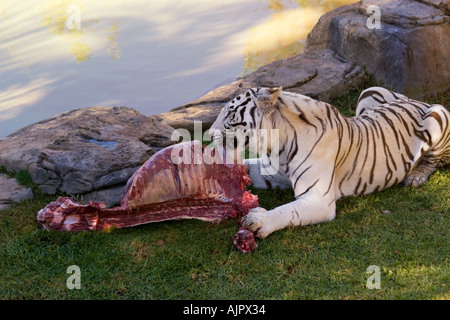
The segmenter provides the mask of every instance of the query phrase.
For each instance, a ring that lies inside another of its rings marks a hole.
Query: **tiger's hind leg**
[[[428,110],[428,114],[422,125],[426,130],[431,139],[426,142],[432,147],[423,154],[421,158],[417,164],[407,176],[404,180],[404,185],[416,187],[423,185],[428,179],[431,174],[439,168],[450,164],[450,126],[448,121],[450,118],[450,114],[442,105],[433,105]]]
[[[424,155],[423,157],[413,170],[408,174],[404,180],[404,184],[407,186],[418,187],[423,185],[428,179],[431,174],[435,172],[438,168],[443,167],[450,164],[450,142],[445,148],[441,148],[439,151],[431,150]]]
[[[428,161],[426,161],[422,160],[406,177],[404,181],[404,185],[406,186],[419,187],[423,185],[428,179],[431,174],[437,170],[437,166],[434,165]]]

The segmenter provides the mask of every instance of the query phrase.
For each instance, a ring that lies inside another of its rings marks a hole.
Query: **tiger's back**
[[[436,169],[450,163],[450,112],[441,105],[432,105],[408,98],[404,96],[379,87],[374,87],[363,91],[358,102],[357,115],[351,121],[357,126],[365,141],[373,141],[373,150],[364,143],[369,156],[361,161],[355,161],[355,165],[365,168],[352,193],[359,194],[382,190],[390,186],[403,181],[406,185],[418,186],[423,184]],[[353,143],[361,142],[355,136]]]
[[[282,149],[294,139],[298,147],[297,155],[288,157],[293,159],[285,171],[291,178],[296,194],[310,187],[310,183],[315,182],[315,177],[320,177],[315,186],[321,190],[324,197],[330,197],[335,200],[345,196],[366,194],[382,190],[403,181],[408,185],[418,186],[424,183],[432,172],[450,162],[450,112],[440,105],[431,105],[405,97],[380,87],[372,87],[362,92],[359,100],[355,117],[349,118],[344,117],[331,105],[313,100],[305,96],[283,92],[279,98],[281,105],[279,109],[284,120],[274,121],[280,129],[287,126],[282,122],[288,122],[292,127],[291,131],[281,143]]]

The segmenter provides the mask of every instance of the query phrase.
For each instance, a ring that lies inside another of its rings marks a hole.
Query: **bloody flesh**
[[[120,207],[106,208],[103,203],[90,202],[84,205],[68,197],[61,197],[38,212],[37,219],[43,228],[64,231],[77,231],[102,230],[112,227],[118,228],[135,226],[148,223],[179,219],[197,219],[213,222],[218,222],[230,218],[236,219],[248,213],[249,210],[258,206],[258,198],[245,189],[251,182],[245,165],[234,162],[230,164],[223,163],[216,152],[203,146],[197,140],[168,147],[153,155],[128,181],[123,193]],[[247,233],[240,243],[243,252],[247,252],[249,248],[256,248],[253,244],[241,245],[249,237]]]

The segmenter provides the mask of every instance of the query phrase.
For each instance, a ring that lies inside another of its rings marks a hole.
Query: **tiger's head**
[[[241,136],[245,137],[245,145],[248,146],[249,140],[249,131],[255,131],[261,129],[261,123],[265,120],[269,119],[278,106],[278,99],[282,91],[282,87],[274,88],[263,88],[253,88],[248,90],[244,93],[236,97],[225,105],[222,109],[216,120],[211,127],[209,132],[212,137],[214,142],[222,144],[224,140],[232,138],[235,140]],[[236,142],[233,144],[236,146]]]

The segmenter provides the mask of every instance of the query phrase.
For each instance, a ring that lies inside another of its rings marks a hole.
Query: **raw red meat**
[[[246,214],[250,209],[258,206],[257,197],[246,190],[246,186],[251,183],[246,166],[240,163],[222,164],[218,159],[216,151],[202,146],[197,140],[168,147],[153,155],[128,181],[123,193],[120,207],[107,209],[103,203],[88,202],[85,206],[70,198],[61,197],[38,212],[37,221],[46,229],[53,229],[63,231],[75,231],[102,230],[112,227],[121,228],[168,220],[193,218],[213,222],[218,222],[230,218],[237,218]],[[235,246],[242,251],[255,247],[254,245],[242,246],[243,250]],[[210,161],[213,157],[217,161]]]
[[[233,237],[232,239],[233,243],[237,249],[245,253],[250,253],[254,251],[258,246],[255,240],[255,237],[253,232],[247,229],[243,228],[241,228]]]

